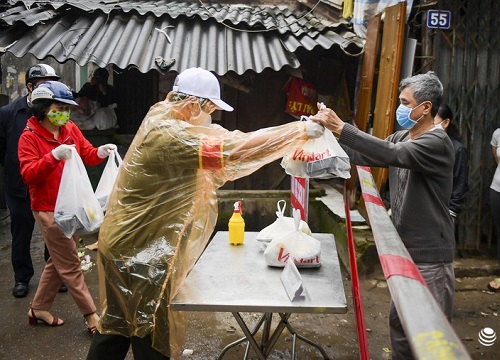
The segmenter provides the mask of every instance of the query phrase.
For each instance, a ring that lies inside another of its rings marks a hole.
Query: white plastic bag
[[[261,230],[258,234],[256,238],[258,241],[262,242],[262,247],[264,250],[267,246],[275,237],[280,236],[284,233],[295,229],[295,224],[293,218],[284,216],[284,212],[286,207],[286,200],[279,200],[277,203],[277,207],[278,211],[276,211],[277,219],[271,224]],[[305,221],[301,220],[300,219],[299,230],[309,235],[312,233],[308,225]]]
[[[87,234],[95,232],[99,229],[104,217],[104,214],[96,198],[90,181],[84,165],[80,157],[75,148],[72,148],[72,155],[70,159],[65,160],[64,166],[55,206],[54,215],[55,221],[65,236],[70,238],[75,234]]]
[[[113,189],[116,178],[117,177],[119,168],[122,162],[122,159],[117,150],[113,150],[109,156],[107,162],[95,191],[95,195],[103,211],[106,211],[110,195]]]
[[[81,130],[93,130],[96,126],[93,117],[99,106],[97,102],[89,100],[87,97],[79,97],[74,100],[79,104],[75,109],[71,111],[70,118]]]
[[[118,106],[115,104],[111,104],[110,106],[98,108],[93,116],[93,120],[97,129],[100,130],[104,130],[108,129],[115,128],[117,124],[117,116],[114,109]]]
[[[310,268],[319,267],[321,264],[321,243],[310,235],[306,234],[299,230],[300,218],[300,210],[294,208],[293,216],[295,228],[284,233],[280,236],[274,238],[264,252],[264,257],[267,265],[275,267],[284,267],[287,261],[292,260],[297,267]]]
[[[340,177],[346,179],[350,178],[350,162],[348,156],[338,143],[338,141],[330,130],[325,129],[324,134],[318,138],[308,140],[303,146],[296,148],[292,154],[288,154],[282,158],[281,165],[287,174],[298,177],[326,179]]]

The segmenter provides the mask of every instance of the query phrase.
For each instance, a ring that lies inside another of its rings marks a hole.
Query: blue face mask
[[[418,107],[423,104],[423,103],[418,105],[414,108],[411,108],[407,107],[402,104],[400,104],[396,111],[396,119],[399,125],[403,128],[408,130],[414,127],[416,123],[420,120],[420,118],[416,120],[417,121],[411,119],[410,116],[411,112]],[[422,115],[421,119],[424,116]]]

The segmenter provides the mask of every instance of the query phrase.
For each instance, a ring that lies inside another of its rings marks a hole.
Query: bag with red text
[[[310,235],[306,234],[299,229],[300,223],[300,210],[294,208],[293,216],[295,228],[285,232],[273,239],[264,252],[265,261],[267,265],[275,267],[284,267],[287,261],[293,261],[297,267],[308,268],[313,268],[321,266],[321,243]]]
[[[338,141],[330,130],[326,129],[321,137],[308,140],[304,145],[295,149],[294,152],[283,157],[281,164],[287,174],[297,177],[325,179],[340,177],[346,179],[350,178],[350,162],[348,156],[338,143]]]

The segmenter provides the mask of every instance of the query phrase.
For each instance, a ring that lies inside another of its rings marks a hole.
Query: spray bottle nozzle
[[[240,201],[238,201],[234,203],[234,212],[242,213],[241,208],[241,206],[242,202]]]

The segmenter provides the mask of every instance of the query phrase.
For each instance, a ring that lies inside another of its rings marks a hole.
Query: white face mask
[[[211,114],[207,113],[202,110],[201,106],[199,106],[199,111],[198,115],[194,116],[193,116],[189,119],[189,123],[196,126],[202,126],[207,127],[211,125],[212,121]]]
[[[439,123],[435,124],[434,125],[434,129],[440,129],[445,130],[443,126],[442,127],[442,123],[446,120],[441,120]]]

